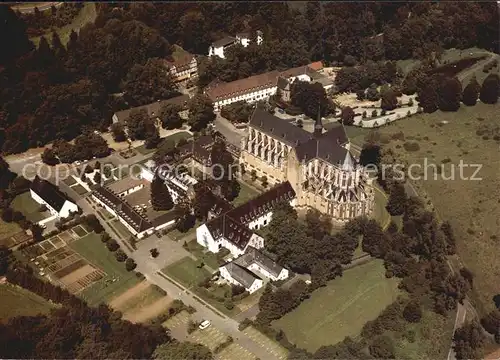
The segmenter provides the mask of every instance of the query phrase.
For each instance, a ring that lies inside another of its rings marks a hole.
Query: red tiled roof
[[[222,83],[204,90],[205,92],[213,102],[218,101],[237,96],[242,95],[259,90],[266,89],[275,86],[279,75],[278,70],[257,75],[227,83]]]
[[[322,61],[316,61],[318,62],[314,62],[308,65],[308,67],[315,71],[318,71],[323,69],[323,65]]]

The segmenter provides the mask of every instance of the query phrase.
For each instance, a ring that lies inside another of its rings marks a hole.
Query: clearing
[[[314,291],[310,298],[306,300],[294,310],[273,323],[274,327],[283,330],[290,341],[298,346],[312,352],[316,351],[320,346],[335,344],[341,341],[347,336],[356,337],[366,322],[375,319],[384,308],[396,300],[398,293],[397,286],[399,280],[385,278],[385,269],[381,260],[373,260],[367,263],[345,271],[342,277],[330,281],[327,286]]]
[[[73,19],[72,23],[62,27],[56,30],[60,38],[63,45],[66,45],[69,41],[70,35],[73,29],[78,33],[81,28],[88,23],[94,22],[97,16],[96,4],[91,2],[85,2],[83,7],[78,15]],[[39,43],[41,38],[41,37],[35,37],[30,39],[37,47]],[[52,39],[52,31],[44,35],[47,39],[50,45]]]
[[[112,254],[100,240],[100,235],[92,233],[80,239],[70,243],[69,246],[78,253],[93,264],[97,266],[104,271],[106,275],[100,280],[82,291],[79,295],[91,305],[97,304],[101,302],[107,302],[114,297],[135,285],[140,281],[132,270],[131,272],[126,271],[124,263],[117,262],[113,252]]]
[[[500,105],[487,105],[479,102],[476,106],[468,107],[462,105],[459,111],[447,113],[439,111],[431,114],[420,114],[405,120],[395,122],[376,131],[380,134],[380,141],[384,146],[392,148],[407,164],[421,164],[420,173],[423,179],[414,182],[417,192],[429,205],[433,205],[439,218],[450,221],[457,239],[457,252],[462,263],[475,274],[472,299],[481,314],[494,308],[492,297],[500,292],[500,285],[497,280],[500,275],[500,264],[497,259],[500,229],[500,200],[500,166],[499,145],[500,134],[498,120]],[[358,145],[362,145],[368,130],[347,127],[351,140]],[[464,179],[471,177],[476,170],[471,164],[478,164],[481,168],[476,176],[482,179],[477,181]],[[472,166],[464,168],[462,180],[458,166],[461,161]],[[415,143],[413,151],[408,151],[403,148],[405,143]],[[393,135],[399,133],[404,135],[404,140],[397,140]],[[437,171],[433,170],[432,165],[437,166]],[[454,179],[446,179],[454,174]],[[419,172],[414,169],[413,176]],[[426,160],[428,165],[424,166]]]
[[[112,308],[123,313],[123,318],[135,323],[145,322],[155,317],[164,311],[172,301],[169,297],[162,294],[157,288],[146,281],[142,281],[142,282],[134,286],[115,298],[109,303]]]
[[[50,310],[56,307],[56,306],[43,298],[25,289],[8,283],[0,284],[0,302],[3,306],[0,306],[0,322],[16,316],[34,316],[40,314],[48,314]]]

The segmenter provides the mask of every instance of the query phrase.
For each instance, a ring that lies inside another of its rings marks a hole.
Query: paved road
[[[238,330],[238,322],[222,314],[200,299],[200,301],[195,300],[195,295],[180,284],[175,285],[172,281],[167,280],[164,275],[148,262],[141,262],[136,269],[145,275],[147,280],[155,284],[165,290],[168,294],[174,298],[182,300],[185,304],[193,306],[197,311],[195,315],[199,320],[210,320],[213,326],[230,336],[234,338],[234,342],[247,349],[261,359],[278,360],[268,352],[261,346],[253,341],[250,337]]]
[[[216,130],[220,132],[226,138],[228,142],[239,148],[241,145],[241,140],[244,135],[246,131],[245,129],[238,129],[233,125],[226,119],[222,117],[217,112],[216,117],[214,122]]]
[[[457,78],[461,81],[462,81],[467,78],[474,73],[478,71],[487,63],[494,59],[500,60],[500,56],[487,51],[478,51],[480,52],[475,52],[474,51],[473,56],[480,55],[486,55],[490,56],[487,59],[480,61],[473,66],[461,72],[457,75]]]
[[[45,2],[41,3],[31,3],[37,5],[13,5],[9,6],[15,11],[18,11],[22,13],[34,13],[36,7],[41,11],[49,10],[53,4],[56,7],[62,6],[63,2]]]

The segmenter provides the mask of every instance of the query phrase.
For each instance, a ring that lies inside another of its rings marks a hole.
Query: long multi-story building
[[[220,111],[222,107],[240,101],[252,103],[262,100],[266,100],[271,96],[276,94],[279,86],[281,91],[283,87],[288,86],[296,80],[311,82],[320,82],[326,91],[333,86],[332,82],[326,77],[313,70],[309,65],[305,65],[280,72],[276,70],[269,72],[230,82],[223,82],[219,81],[205,90],[205,94],[210,98],[214,105],[214,111]]]
[[[313,208],[332,217],[334,223],[343,223],[358,216],[365,215],[370,216],[373,210],[374,198],[374,191],[372,187],[372,180],[350,152],[350,143],[343,126],[338,126],[324,133],[321,118],[317,118],[313,134],[294,125],[289,121],[277,117],[257,107],[250,119],[247,134],[242,141],[240,161],[247,171],[255,171],[258,176],[266,176],[270,183],[290,182],[296,194],[296,207],[301,208]]]

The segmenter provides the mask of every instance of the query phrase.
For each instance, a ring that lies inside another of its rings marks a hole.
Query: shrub
[[[130,271],[134,270],[137,266],[137,265],[133,259],[132,258],[128,258],[125,262],[125,266],[126,270],[130,272]],[[139,274],[138,272],[137,274]]]
[[[114,239],[110,239],[106,244],[107,247],[109,251],[113,252],[117,251],[120,247],[118,243]]]
[[[118,262],[123,262],[127,260],[128,258],[128,257],[122,249],[118,249],[115,253],[115,257]]]
[[[416,142],[405,142],[403,145],[404,149],[409,152],[413,152],[421,150],[420,149],[419,144]]]
[[[250,319],[246,318],[240,322],[238,328],[239,331],[243,331],[245,329],[249,326],[252,325],[252,321]]]
[[[198,325],[193,320],[189,320],[187,328],[188,335],[189,334],[193,333],[196,329]]]
[[[377,110],[373,110],[371,116],[373,117],[377,117],[378,115],[378,114]]]

